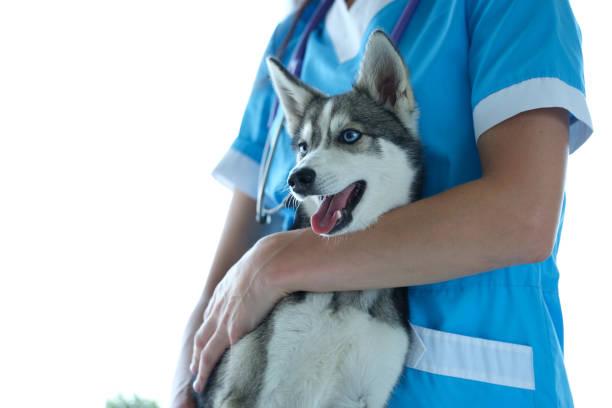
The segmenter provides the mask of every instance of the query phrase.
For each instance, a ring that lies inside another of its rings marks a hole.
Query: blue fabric
[[[415,96],[421,112],[420,135],[424,146],[426,173],[424,196],[430,196],[481,177],[481,167],[475,141],[472,114],[474,107],[492,93],[532,78],[557,78],[583,92],[584,86],[579,30],[567,0],[452,0],[444,1],[422,0],[398,47],[410,70]],[[563,363],[563,330],[561,309],[557,292],[558,272],[556,262],[559,234],[553,255],[542,263],[514,266],[437,284],[411,287],[409,291],[409,312],[411,321],[417,325],[458,334],[533,346],[536,391],[501,386],[406,369],[392,397],[389,407],[571,407],[572,399]],[[302,76],[305,82],[331,95],[349,90],[357,72],[363,49],[357,57],[340,64],[328,36],[322,24],[309,37]],[[233,148],[256,161],[260,160],[265,139],[273,92],[262,64],[240,131]],[[286,176],[295,163],[289,137],[282,134],[266,194],[278,203],[286,194]],[[371,21],[363,38],[364,43],[372,29],[380,28],[389,33],[406,4],[406,0],[398,0],[383,8]],[[288,30],[292,16],[279,25],[266,54],[272,54]],[[304,19],[290,43],[290,50],[296,44]],[[291,214],[285,212],[286,226],[291,224]]]

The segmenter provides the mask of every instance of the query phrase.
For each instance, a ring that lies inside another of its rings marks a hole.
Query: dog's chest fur
[[[214,374],[210,384],[214,386],[203,407],[346,407],[383,407],[403,367],[408,341],[405,319],[398,310],[398,304],[405,305],[405,296],[400,288],[359,292],[301,293],[290,296],[279,303],[265,323],[230,350]]]

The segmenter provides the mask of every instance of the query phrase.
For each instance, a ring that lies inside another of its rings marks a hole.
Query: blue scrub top
[[[419,130],[425,156],[424,196],[431,196],[480,177],[481,169],[476,143],[482,133],[504,120],[524,111],[545,107],[561,107],[567,110],[570,120],[570,152],[575,151],[593,132],[585,99],[580,32],[567,0],[422,0],[397,47],[409,68],[415,96],[421,112]],[[542,263],[512,266],[446,282],[409,288],[409,313],[413,331],[413,344],[405,370],[393,394],[389,407],[569,407],[573,405],[563,362],[563,324],[557,286],[559,275],[556,263],[561,221],[553,254]],[[309,36],[301,78],[307,83],[331,95],[351,90],[369,33],[378,28],[389,34],[408,1],[357,1],[348,12],[342,0],[337,0],[325,20]],[[257,179],[274,93],[262,61],[246,110],[240,132],[230,149],[213,174],[223,182],[255,197]],[[295,161],[288,134],[283,134],[273,163],[265,198],[269,206],[280,203],[286,194],[286,178]],[[347,24],[355,7],[366,19],[352,28],[352,36],[358,38],[358,44],[342,44],[342,24]],[[289,29],[293,15],[277,26],[265,55],[274,55]],[[286,63],[315,7],[310,5],[299,23],[284,59]],[[285,229],[292,223],[292,211],[284,210]]]

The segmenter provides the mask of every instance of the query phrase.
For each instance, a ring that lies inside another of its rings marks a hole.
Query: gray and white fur
[[[286,125],[297,151],[297,163],[289,178],[290,189],[299,204],[296,227],[309,226],[308,220],[325,204],[328,209],[346,203],[331,215],[323,212],[313,218],[324,236],[335,236],[368,228],[384,213],[418,198],[422,177],[421,150],[417,135],[418,114],[405,63],[383,31],[375,31],[369,39],[356,82],[352,90],[344,94],[329,97],[305,84],[286,70],[277,60],[270,58],[267,63],[272,82],[286,116]],[[213,372],[203,393],[196,396],[199,408],[316,408],[379,408],[385,406],[402,372],[409,344],[406,291],[400,288],[328,293],[294,293],[280,301],[263,322],[226,352]],[[333,201],[343,191],[349,191],[348,199]],[[332,229],[327,223],[330,219],[336,222]]]

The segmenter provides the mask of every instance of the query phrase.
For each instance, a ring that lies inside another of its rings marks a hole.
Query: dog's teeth
[[[336,219],[337,219],[336,224],[337,224],[341,221],[343,216],[343,212],[341,210],[337,210],[334,215],[335,215]]]

